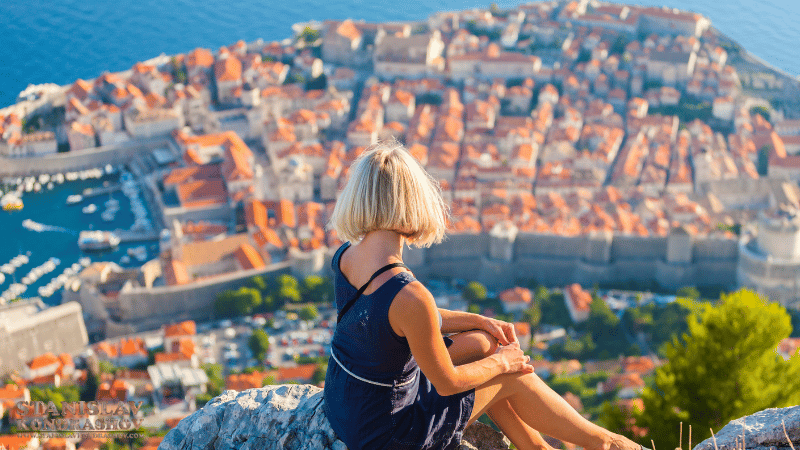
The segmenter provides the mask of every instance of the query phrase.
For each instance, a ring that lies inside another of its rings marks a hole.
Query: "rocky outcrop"
[[[744,448],[758,450],[782,450],[791,448],[784,433],[783,423],[794,448],[800,450],[800,406],[783,408],[770,408],[751,415],[734,420],[715,433],[717,450],[732,450],[741,447],[742,438],[744,440]],[[697,445],[693,450],[715,450],[714,438],[709,438]]]
[[[217,450],[240,449],[311,450],[346,450],[346,446],[336,436],[328,422],[323,409],[322,389],[308,385],[277,385],[237,392],[230,390],[215,398],[202,408],[184,419],[167,434],[159,446],[159,450]],[[465,430],[462,450],[488,450],[505,449],[509,447],[507,439],[487,425],[476,423]]]

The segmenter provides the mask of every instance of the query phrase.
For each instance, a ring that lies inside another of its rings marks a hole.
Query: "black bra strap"
[[[378,276],[384,272],[393,268],[397,267],[401,267],[408,268],[404,263],[390,263],[377,270],[365,284],[360,288],[352,299],[347,302],[337,316],[337,323],[340,323],[342,318],[349,309],[353,306],[355,302],[363,293],[371,282]]]

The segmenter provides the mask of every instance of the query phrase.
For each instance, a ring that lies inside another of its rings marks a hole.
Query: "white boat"
[[[123,255],[120,260],[120,263],[125,264],[129,264],[131,260],[129,256],[127,255]]]
[[[32,231],[40,232],[44,231],[45,227],[43,224],[34,221],[30,219],[26,219],[22,221],[22,225],[23,227]]]
[[[113,221],[115,218],[115,211],[113,210],[105,210],[101,215],[102,220],[109,222]]]
[[[83,196],[79,194],[74,194],[67,197],[67,204],[76,204],[82,201],[83,200]]]
[[[48,183],[47,184],[47,188],[48,190],[52,190],[54,187],[55,186],[53,182],[52,181]]]
[[[92,214],[96,212],[97,210],[97,205],[95,204],[90,204],[82,208],[82,212],[85,214]]]
[[[109,198],[104,204],[105,205],[107,209],[113,209],[118,210],[120,204],[119,200],[113,198]]]
[[[2,273],[0,273],[0,284],[3,284],[5,281],[5,275]]]
[[[0,208],[7,211],[17,210],[22,209],[24,205],[20,197],[13,193],[6,193],[0,200]]]
[[[118,246],[120,242],[120,238],[115,234],[109,231],[87,230],[89,231],[80,231],[78,243],[81,250],[88,251],[105,250],[114,248]]]

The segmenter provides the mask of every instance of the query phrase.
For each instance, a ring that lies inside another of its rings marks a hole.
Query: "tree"
[[[233,317],[252,314],[253,310],[260,307],[262,303],[261,292],[257,289],[244,286],[234,291],[225,291],[219,294],[215,302],[215,311],[218,317]]]
[[[320,32],[308,26],[306,26],[302,32],[297,38],[301,40],[307,44],[313,44],[318,40],[320,36]]]
[[[299,302],[301,299],[298,282],[296,278],[287,274],[282,274],[275,278],[275,290],[271,293],[277,307],[281,306],[286,303],[293,302]]]
[[[300,289],[301,296],[304,302],[327,303],[333,298],[333,285],[329,277],[325,277],[317,275],[310,275],[305,278],[301,284]]]
[[[94,401],[96,398],[96,393],[100,383],[100,379],[97,373],[91,370],[87,370],[87,379],[83,387],[80,388],[79,397],[80,401]]]
[[[572,326],[572,321],[565,303],[563,293],[558,292],[548,293],[539,298],[540,291],[539,293],[537,289],[537,300],[541,298],[541,310],[542,314],[541,321],[543,323],[562,326],[566,328]]]
[[[263,329],[255,329],[253,332],[248,341],[248,346],[255,358],[259,361],[263,361],[269,348],[269,337]]]
[[[299,310],[298,316],[302,320],[313,320],[317,318],[319,313],[315,305],[308,305]]]
[[[696,287],[692,286],[685,286],[678,289],[676,294],[678,297],[687,298],[695,301],[700,300],[701,296],[700,292]]]
[[[664,448],[674,444],[675,433],[681,421],[694,427],[697,442],[710,436],[709,428],[717,429],[732,420],[767,408],[787,406],[800,403],[800,357],[784,361],[775,351],[776,345],[791,332],[789,315],[780,304],[767,302],[755,292],[744,289],[727,295],[722,295],[719,304],[707,307],[689,316],[687,333],[680,339],[676,337],[666,348],[667,363],[656,371],[654,385],[643,392],[644,412],[635,415],[637,426],[647,428],[657,447]]]
[[[213,396],[217,396],[220,395],[225,385],[222,373],[224,368],[219,364],[204,364],[200,367],[206,372],[209,380],[208,385],[208,393]]]
[[[541,320],[542,315],[541,308],[538,301],[534,300],[529,308],[523,311],[522,318],[524,322],[530,324],[532,330],[536,329]]]
[[[312,384],[317,385],[321,384],[325,380],[327,369],[327,364],[318,364],[312,376],[311,380]]]
[[[487,291],[484,285],[476,281],[472,281],[467,284],[464,288],[462,292],[463,298],[470,303],[477,302],[481,302],[485,300],[487,296]]]
[[[769,158],[770,148],[768,145],[764,145],[759,149],[757,163],[757,171],[760,176],[768,176]]]
[[[770,113],[768,108],[764,106],[755,106],[751,108],[750,113],[752,115],[758,114],[762,116],[766,121],[770,121]]]

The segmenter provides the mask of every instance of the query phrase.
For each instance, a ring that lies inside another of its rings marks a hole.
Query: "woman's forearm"
[[[471,313],[457,311],[453,311],[441,308],[437,308],[442,317],[442,333],[456,333],[464,331],[472,330],[481,328],[484,317],[480,315]]]

